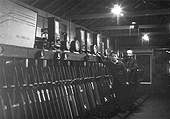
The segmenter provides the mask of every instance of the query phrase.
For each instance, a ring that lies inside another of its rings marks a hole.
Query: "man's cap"
[[[127,50],[127,56],[133,56],[133,51],[131,50]]]

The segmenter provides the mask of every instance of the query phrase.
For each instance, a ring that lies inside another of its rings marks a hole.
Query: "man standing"
[[[109,57],[110,61],[111,62],[107,62],[106,65],[109,67],[111,75],[113,76],[113,78],[118,80],[119,82],[124,83],[126,82],[126,74],[127,70],[124,63],[123,62],[118,60],[118,56],[117,53],[113,52],[112,51]]]
[[[129,107],[130,110],[134,108],[135,107],[134,103],[133,103],[136,90],[138,84],[137,75],[137,70],[138,66],[137,61],[134,57],[133,52],[132,50],[127,50],[127,57],[125,63],[126,61],[127,75],[127,81],[131,90],[130,92],[127,100],[129,100],[129,104],[131,104]]]
[[[131,83],[136,84],[137,82],[137,77],[136,73],[138,66],[136,59],[134,58],[133,51],[131,50],[127,50],[127,53],[126,66],[128,74],[128,82]]]
[[[118,56],[116,52],[111,52],[110,57],[109,55],[109,60],[111,61],[103,63],[106,64],[106,65],[109,69],[110,75],[112,75],[114,82],[113,81],[113,86],[112,86],[114,91],[115,97],[115,103],[121,108],[121,112],[124,112],[127,104],[127,89],[126,85],[127,79],[126,81],[127,75],[126,77],[127,70],[124,63],[123,62],[118,60]]]

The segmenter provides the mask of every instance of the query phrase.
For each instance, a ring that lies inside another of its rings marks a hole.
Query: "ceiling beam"
[[[33,6],[38,2],[41,0],[36,0],[30,5]]]
[[[89,9],[90,5],[91,6],[99,0],[93,0],[95,1],[91,1],[93,2],[91,3],[87,6],[81,9],[81,10],[75,13],[80,14],[86,10]],[[76,23],[80,21],[78,19],[75,23]]]
[[[57,0],[52,1],[54,2],[50,2],[50,4],[45,6],[42,10],[44,11],[52,5],[57,2],[59,1]]]
[[[63,14],[62,17],[66,15],[67,13],[71,13],[69,12],[76,8],[80,6],[85,0],[83,0],[76,5]]]
[[[141,35],[146,33],[146,32],[140,32],[139,34],[137,33],[128,34],[130,33],[128,31],[123,33],[115,33],[111,31],[107,34],[107,37],[114,37],[127,36],[141,36]],[[165,35],[170,34],[169,32],[165,31],[166,32],[162,31],[157,31],[159,32],[147,32],[147,35],[148,34],[152,36],[153,35]],[[103,35],[105,35],[104,33]]]
[[[144,10],[140,11],[128,12],[124,13],[124,16],[122,17],[133,17],[148,16],[162,15],[166,15],[170,14],[170,9],[157,9],[155,10]],[[96,13],[92,14],[88,14],[72,15],[68,15],[64,17],[69,20],[78,19],[89,19],[104,18],[111,18],[115,16],[111,13]]]
[[[122,26],[111,26],[99,27],[95,27],[89,29],[96,30],[119,30],[126,29],[130,29],[130,26],[132,25],[126,25]],[[158,28],[167,27],[168,29],[169,25],[167,24],[154,24],[150,25],[138,25],[139,27],[139,29],[150,28]]]
[[[68,5],[71,1],[72,0],[67,1],[69,2],[64,3],[64,5],[62,5],[54,11],[50,14],[54,14],[62,8]]]

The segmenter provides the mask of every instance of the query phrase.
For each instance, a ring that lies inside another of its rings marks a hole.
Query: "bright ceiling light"
[[[123,16],[123,13],[120,12],[122,12],[122,8],[116,4],[115,6],[114,4],[114,8],[111,9],[111,12],[117,15],[119,15]]]
[[[149,37],[148,34],[144,34],[142,38],[143,40],[148,41],[149,41]]]
[[[122,13],[120,13],[120,16],[124,16],[124,14]]]

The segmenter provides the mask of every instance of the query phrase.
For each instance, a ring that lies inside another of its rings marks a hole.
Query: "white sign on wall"
[[[0,43],[5,44],[13,45],[17,46],[28,47],[33,48],[34,46],[36,32],[37,20],[37,13],[31,10],[21,6],[15,3],[8,0],[0,0]]]

